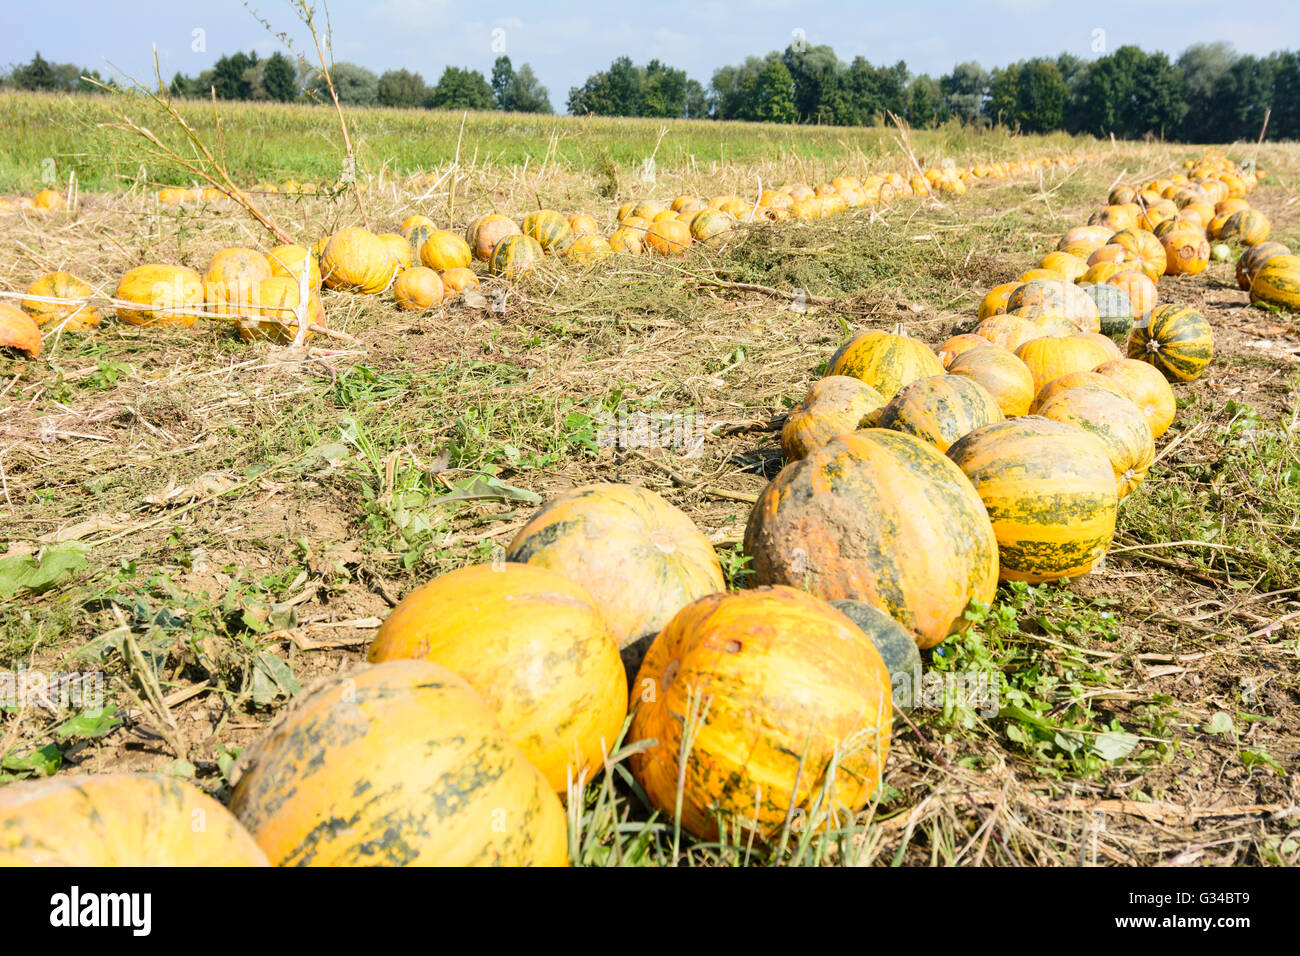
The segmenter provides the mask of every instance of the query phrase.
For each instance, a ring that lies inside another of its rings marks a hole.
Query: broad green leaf
[[[1135,735],[1119,731],[1108,731],[1098,736],[1093,743],[1093,747],[1096,753],[1105,760],[1112,761],[1123,759],[1129,755],[1139,742],[1139,738]]]
[[[0,599],[6,599],[22,592],[40,594],[67,581],[86,564],[90,545],[77,541],[69,541],[46,548],[38,555],[19,555],[0,558]]]

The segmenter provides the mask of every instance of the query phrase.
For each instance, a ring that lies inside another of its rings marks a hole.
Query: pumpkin
[[[639,202],[633,207],[632,214],[649,222],[652,222],[656,216],[665,211],[671,211],[661,203],[653,200],[644,200]]]
[[[838,436],[866,426],[865,419],[868,414],[885,406],[885,398],[871,386],[855,377],[836,375],[826,377],[814,383],[804,400],[789,412],[782,429],[781,442],[785,458],[789,461],[801,459],[811,450]]]
[[[319,291],[322,282],[319,264],[316,257],[307,247],[299,245],[282,245],[272,249],[267,255],[272,276],[287,276],[299,281],[306,266],[309,291]]]
[[[1017,282],[1022,285],[1034,280],[1060,281],[1064,281],[1062,275],[1054,270],[1038,268],[1028,270],[1018,277]]]
[[[1074,281],[1086,272],[1088,267],[1084,261],[1069,253],[1058,251],[1051,251],[1042,257],[1039,263],[1039,267],[1053,272],[1070,281]]]
[[[402,230],[401,234],[405,239],[408,246],[408,252],[410,264],[421,264],[420,254],[424,245],[436,230],[428,226],[420,224],[406,230]]]
[[[1215,205],[1214,210],[1216,216],[1229,216],[1235,212],[1250,209],[1250,205],[1245,199],[1238,197],[1229,197],[1220,201]]]
[[[410,267],[412,262],[412,251],[409,243],[405,236],[397,233],[384,233],[377,236],[385,245],[393,262],[399,271]]]
[[[1151,233],[1141,228],[1130,228],[1118,232],[1110,238],[1110,243],[1126,248],[1140,260],[1145,266],[1144,272],[1153,273],[1156,278],[1165,273],[1167,265],[1166,253],[1162,243]]]
[[[27,295],[38,297],[77,300],[77,303],[52,303],[26,299],[22,300],[22,307],[32,318],[38,326],[61,325],[64,331],[82,331],[98,326],[103,314],[90,300],[96,295],[92,286],[68,272],[58,271],[42,275],[27,288]]]
[[[510,740],[489,708],[466,680],[438,664],[420,660],[395,660],[337,677],[300,701],[250,750],[248,768],[235,786],[231,808],[273,864],[282,866],[397,865],[452,866],[481,865],[564,865],[567,838],[564,808],[545,778]]]
[[[692,239],[689,225],[678,220],[655,221],[647,230],[645,240],[651,251],[659,255],[667,256],[681,254],[691,245]]]
[[[1190,381],[1200,376],[1213,356],[1213,334],[1210,325],[1201,314],[1183,306],[1168,304],[1158,306],[1136,323],[1128,338],[1127,357],[1147,361],[1159,370],[1171,381]]]
[[[638,674],[633,694],[636,705],[628,740],[646,747],[629,757],[633,775],[651,802],[670,818],[676,817],[679,797],[681,827],[703,839],[717,838],[719,815],[724,829],[734,824],[754,828],[761,839],[776,838],[790,818],[799,815],[810,828],[821,829],[830,817],[841,821],[865,806],[878,785],[888,752],[892,720],[890,672],[869,638],[842,613],[820,600],[787,586],[705,596],[679,611],[654,642]]]
[[[928,346],[901,333],[901,326],[898,332],[892,333],[881,330],[873,330],[861,333],[844,344],[831,358],[827,370],[826,375],[847,375],[860,379],[873,387],[887,400],[892,399],[902,386],[919,378],[941,374],[944,370],[938,358]]]
[[[1046,337],[1032,340],[1023,344],[1015,353],[1029,370],[1033,380],[1033,390],[1034,396],[1050,381],[1071,372],[1090,370],[1113,357],[1096,342],[1088,339],[1071,337]]]
[[[1109,456],[1098,439],[1074,425],[1057,422],[1038,416],[1026,416],[978,428],[951,446],[947,456],[960,467],[982,499],[997,540],[1001,580],[1034,583],[1075,577],[1088,572],[1109,546],[1114,532],[1117,507],[1116,482]]]
[[[627,683],[617,644],[602,614],[583,587],[559,573],[534,564],[473,565],[435,578],[405,597],[380,627],[367,658],[373,663],[410,658],[433,661],[464,677],[486,702],[507,734],[556,791],[565,792],[569,778],[576,781],[599,770],[619,739],[627,707]]]
[[[142,326],[173,325],[193,326],[196,320],[195,312],[204,302],[204,289],[202,280],[198,273],[186,267],[148,263],[130,270],[122,276],[116,289],[115,298],[130,303],[134,306],[119,306],[116,311],[119,321],[129,325]]]
[[[1248,209],[1234,212],[1224,224],[1218,237],[1226,241],[1234,241],[1247,246],[1257,245],[1267,240],[1271,231],[1271,224],[1263,213]]]
[[[837,600],[830,603],[862,630],[872,642],[885,664],[891,679],[893,703],[903,711],[911,710],[919,694],[922,662],[919,650],[912,636],[899,623],[877,608],[864,602],[848,600]]]
[[[249,317],[240,322],[237,328],[241,338],[246,341],[265,339],[282,344],[291,344],[296,337],[298,320],[297,310],[301,300],[299,283],[295,279],[285,276],[274,276],[258,283],[254,288],[253,295],[246,313]],[[325,328],[326,320],[319,294],[312,292],[308,296],[307,321]],[[278,321],[262,323],[260,317],[266,317]],[[309,328],[304,337],[304,341],[313,334]]]
[[[624,227],[614,231],[609,238],[608,242],[613,251],[617,253],[632,255],[642,255],[646,250],[643,231],[635,228]]]
[[[576,214],[569,217],[569,224],[574,239],[587,235],[600,236],[600,231],[595,221],[591,216],[584,214]]]
[[[1117,497],[1123,499],[1140,485],[1155,457],[1154,437],[1145,417],[1139,408],[1127,398],[1117,394],[1111,385],[1103,388],[1090,385],[1082,385],[1058,392],[1041,404],[1037,414],[1047,419],[1077,426],[1098,438],[1108,454],[1115,477]]]
[[[1165,249],[1167,260],[1166,275],[1195,275],[1203,271],[1208,264],[1210,256],[1209,244],[1205,232],[1192,227],[1178,226],[1169,230],[1160,238]]]
[[[537,241],[544,253],[562,253],[572,240],[574,234],[566,218],[557,212],[549,210],[540,210],[526,216],[521,223],[522,233]]]
[[[42,339],[39,327],[33,318],[20,309],[5,302],[0,302],[0,348],[11,348],[24,353],[34,360],[39,357],[42,347]]]
[[[1131,270],[1123,270],[1104,280],[1103,284],[1116,288],[1123,292],[1129,303],[1134,316],[1144,315],[1158,304],[1158,291],[1155,282],[1143,273]]]
[[[403,270],[397,277],[394,283],[394,298],[401,309],[414,311],[430,309],[440,304],[444,296],[443,284],[437,272],[427,267],[419,266]]]
[[[1254,275],[1250,290],[1251,304],[1273,306],[1292,312],[1300,311],[1300,256],[1287,254],[1275,254],[1263,260]]]
[[[650,641],[679,609],[697,597],[725,589],[725,581],[714,548],[684,513],[650,490],[619,484],[596,484],[578,487],[548,502],[516,536],[506,550],[506,560],[534,565],[564,574],[586,589],[604,615],[630,672],[634,672]]]
[[[1127,335],[1133,324],[1135,311],[1125,290],[1104,282],[1096,285],[1082,285],[1081,288],[1098,306],[1100,332],[1105,335]]]
[[[1103,262],[1091,267],[1078,281],[1078,285],[1095,285],[1104,283],[1112,276],[1126,270],[1126,264],[1113,262]]]
[[[1000,346],[1012,352],[1025,341],[1042,336],[1044,332],[1034,320],[1018,315],[1002,314],[989,317],[981,322],[973,329],[973,334],[982,337],[990,343]]]
[[[735,219],[723,211],[711,209],[704,209],[696,214],[690,221],[689,228],[693,240],[715,246],[735,225]]]
[[[180,205],[186,202],[189,198],[188,191],[182,188],[171,187],[167,187],[159,190],[156,195],[157,200],[160,204],[169,205]]]
[[[577,238],[569,245],[564,254],[564,258],[566,262],[577,265],[590,263],[614,254],[614,250],[611,244],[600,235],[585,235]]]
[[[472,227],[472,237],[469,243],[476,258],[486,261],[490,260],[497,244],[505,238],[522,235],[522,231],[514,221],[503,215],[495,214],[488,214],[475,221]]]
[[[531,237],[520,234],[513,234],[505,237],[496,243],[488,263],[488,272],[498,276],[515,277],[532,268],[541,261],[544,254],[539,244]]]
[[[273,275],[269,259],[263,254],[255,250],[235,247],[224,249],[215,254],[202,278],[205,306],[210,310],[223,315],[249,314],[257,284]]]
[[[1137,262],[1140,258],[1135,251],[1113,242],[1100,247],[1091,254],[1087,261],[1087,266],[1094,266],[1104,262],[1112,262],[1120,264],[1129,264]]]
[[[430,233],[420,249],[420,261],[426,266],[440,273],[457,268],[468,268],[472,262],[473,253],[468,242],[449,230],[438,230]]]
[[[750,515],[743,542],[758,584],[790,584],[823,598],[861,600],[879,607],[909,630],[921,648],[931,647],[966,628],[965,609],[972,598],[987,603],[993,597],[997,575],[996,548],[986,514],[971,486],[939,451],[915,437],[890,430],[874,428],[843,435],[811,451],[804,459],[787,465],[762,492]]]
[[[970,349],[990,346],[992,344],[986,337],[972,333],[963,333],[952,337],[939,347],[937,354],[941,362],[946,369],[957,356]]]
[[[1004,416],[993,396],[973,380],[953,375],[939,375],[917,380],[903,387],[878,415],[878,426],[913,435],[944,453],[958,438],[979,427],[1002,420]]]
[[[1123,357],[1123,353],[1113,339],[1100,333],[1076,333],[1070,337],[1092,342],[1100,347],[1109,359],[1118,359]]]
[[[981,301],[977,314],[978,320],[983,320],[992,315],[1004,313],[1007,311],[1007,302],[1012,292],[1016,290],[1021,283],[1017,282],[1007,282],[999,285],[990,290]]]
[[[1060,279],[1034,279],[1023,284],[1012,293],[1007,302],[1008,313],[1027,308],[1030,312],[1020,313],[1035,318],[1052,316],[1068,319],[1079,331],[1090,332],[1099,331],[1100,322],[1096,304],[1075,283]]]
[[[1095,369],[1095,373],[1114,383],[1125,396],[1138,407],[1144,416],[1155,439],[1160,438],[1173,422],[1176,411],[1176,401],[1172,388],[1162,373],[1152,365],[1135,359],[1123,358],[1102,364]]]
[[[240,823],[227,809],[189,782],[173,776],[121,773],[86,775],[67,775],[0,786],[0,868],[13,866],[72,867],[268,867],[267,857]]]
[[[1108,196],[1108,203],[1114,205],[1126,204],[1135,202],[1136,198],[1136,192],[1132,187],[1124,185],[1118,185],[1112,188]]]
[[[380,237],[360,227],[346,227],[333,235],[326,244],[320,258],[320,268],[325,286],[332,289],[370,294],[376,294],[386,290],[397,271],[390,248]]]
[[[34,208],[41,210],[55,210],[63,207],[65,203],[63,195],[55,190],[49,189],[43,189],[37,193],[33,201]]]
[[[432,231],[437,229],[435,222],[430,218],[426,216],[418,214],[414,214],[409,216],[399,225],[398,232],[405,236],[409,233],[416,230],[423,229]]]
[[[1122,397],[1128,397],[1118,384],[1094,371],[1083,371],[1069,373],[1047,383],[1036,396],[1031,411],[1037,415],[1041,406],[1061,392],[1075,387],[1088,386],[1106,389]]]
[[[1005,417],[1010,417],[1028,414],[1032,402],[1036,393],[1033,376],[1027,367],[1015,354],[1000,348],[991,346],[986,349],[973,349],[963,353],[952,360],[948,367],[949,374],[967,378],[982,386],[994,399]]]
[[[1114,234],[1115,230],[1105,225],[1086,225],[1072,228],[1066,232],[1058,244],[1057,249],[1071,254],[1085,261],[1095,250],[1108,242],[1110,236]]]
[[[439,275],[443,284],[445,297],[449,298],[463,292],[468,288],[479,285],[479,281],[475,272],[467,267],[459,267],[444,271]]]
[[[1291,254],[1291,250],[1286,245],[1276,242],[1264,242],[1247,248],[1237,260],[1236,271],[1237,285],[1244,291],[1249,292],[1255,274],[1270,257],[1277,255],[1284,255]]]

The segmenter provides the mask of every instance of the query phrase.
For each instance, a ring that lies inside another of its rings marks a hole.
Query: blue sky
[[[641,64],[656,56],[707,84],[714,68],[786,46],[798,30],[812,44],[829,43],[845,62],[860,54],[876,64],[906,60],[913,72],[940,75],[961,60],[978,59],[986,68],[1033,55],[1054,55],[1064,50],[1092,59],[1098,45],[1110,50],[1129,42],[1175,55],[1194,42],[1226,39],[1242,52],[1259,54],[1300,45],[1300,1],[1256,0],[1250,4],[1200,0],[1090,0],[1086,3],[1045,0],[858,2],[783,0],[662,0],[652,3],[618,3],[575,0],[524,3],[447,0],[335,0],[330,4],[336,59],[351,60],[378,72],[402,66],[419,72],[432,84],[448,64],[489,71],[501,45],[517,66],[530,61],[561,111],[569,88],[622,54]],[[38,11],[17,12],[9,1],[0,33],[0,65],[26,61],[38,47],[47,59],[106,70],[106,60],[142,79],[152,72],[152,45],[156,43],[164,76],[199,73],[224,52],[253,48],[265,56],[278,44],[238,0],[210,0],[202,6],[169,0],[43,0]],[[255,6],[279,29],[300,40],[305,36],[286,2],[257,0]]]

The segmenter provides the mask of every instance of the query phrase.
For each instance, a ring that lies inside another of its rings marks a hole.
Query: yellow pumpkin
[[[373,233],[359,227],[347,227],[334,234],[327,242],[320,257],[320,268],[325,286],[332,289],[370,294],[376,294],[386,290],[398,270],[388,244]]]
[[[247,318],[238,324],[239,336],[246,341],[264,339],[283,344],[291,344],[297,335],[298,309],[301,300],[299,282],[289,276],[275,276],[256,283]],[[309,292],[305,317],[309,323],[325,328],[326,322],[323,306],[317,293]],[[304,342],[314,334],[309,328],[304,334]],[[277,320],[273,322],[260,321],[264,318]]]
[[[301,245],[282,245],[272,249],[266,256],[269,262],[272,276],[292,277],[295,281],[300,281],[305,267],[307,271],[309,291],[319,291],[322,283],[319,265],[316,257],[309,248]]]
[[[98,325],[102,317],[101,311],[89,301],[96,295],[92,286],[68,272],[59,271],[46,274],[33,282],[26,291],[29,296],[51,298],[79,300],[75,303],[50,303],[27,299],[22,300],[22,308],[41,326],[62,324],[63,331],[83,331]]]
[[[494,712],[503,729],[556,791],[565,791],[569,780],[590,779],[614,748],[622,728],[627,706],[627,683],[617,644],[604,618],[585,589],[566,576],[538,565],[509,563],[466,567],[434,579],[405,597],[380,628],[368,656],[372,663],[413,657],[439,663],[465,678]]]
[[[204,303],[204,288],[202,279],[198,273],[186,267],[161,264],[146,264],[130,270],[122,276],[116,289],[115,298],[131,304],[117,307],[117,317],[125,324],[140,326],[180,325],[188,327],[194,325],[197,317],[195,313]]]
[[[437,272],[427,267],[419,266],[403,270],[397,277],[394,283],[394,298],[401,309],[416,311],[432,308],[440,304],[444,297],[443,283]]]

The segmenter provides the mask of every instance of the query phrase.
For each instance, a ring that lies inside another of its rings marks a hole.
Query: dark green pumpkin
[[[922,669],[921,655],[914,639],[902,625],[881,610],[867,603],[853,600],[834,600],[830,604],[844,614],[869,637],[884,661],[890,674],[894,703],[902,710],[911,710],[917,695]]]
[[[433,231],[429,226],[417,225],[407,229],[403,234],[410,246],[412,263],[417,266],[421,264],[421,249]]]
[[[1096,303],[1100,317],[1100,330],[1103,335],[1115,337],[1128,335],[1135,321],[1135,317],[1132,305],[1126,293],[1120,288],[1103,283],[1081,286],[1084,292]]]
[[[1213,357],[1213,335],[1210,323],[1199,313],[1182,305],[1167,304],[1156,307],[1134,325],[1128,340],[1127,357],[1145,361],[1157,368],[1170,381],[1191,381],[1200,376]]]

